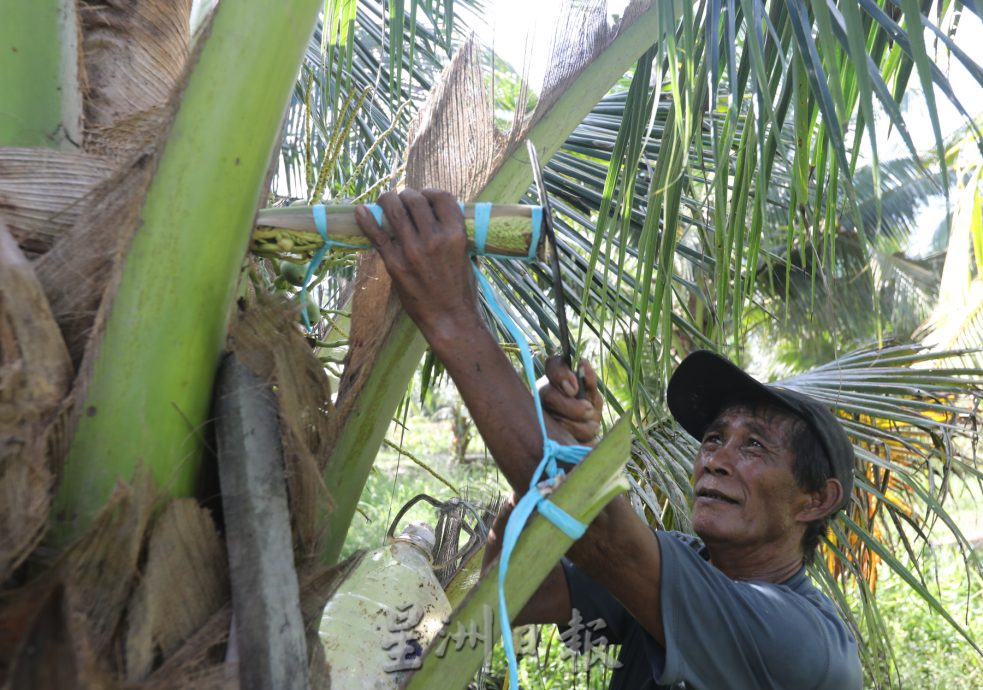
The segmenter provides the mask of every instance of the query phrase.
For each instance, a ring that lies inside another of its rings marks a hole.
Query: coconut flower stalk
[[[263,209],[258,214],[257,228],[252,237],[251,251],[260,256],[290,260],[307,260],[325,243],[316,226],[311,206],[292,206],[288,207]],[[491,206],[489,224],[484,253],[512,257],[529,256],[531,243],[537,241],[536,255],[541,255],[543,248],[541,228],[533,226],[533,207],[526,205],[496,205]],[[370,243],[356,223],[354,213],[355,205],[325,205],[327,233],[329,240],[339,241],[338,249],[352,251],[372,248]],[[470,250],[475,251],[475,204],[465,204],[463,209]],[[382,215],[381,228],[391,234],[391,229],[386,218]]]

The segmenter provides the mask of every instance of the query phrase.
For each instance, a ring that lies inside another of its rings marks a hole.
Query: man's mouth
[[[713,501],[718,501],[735,505],[739,502],[716,490],[703,488],[697,491],[696,495],[698,499],[705,499]]]

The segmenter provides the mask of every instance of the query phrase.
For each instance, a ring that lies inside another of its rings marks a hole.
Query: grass
[[[976,690],[983,687],[983,660],[949,624],[929,609],[898,576],[882,564],[876,593],[878,606],[894,645],[894,663],[891,668],[903,687],[930,690]],[[918,556],[928,589],[979,644],[983,643],[983,516],[977,506],[980,494],[979,486],[973,490],[957,480],[947,508],[967,539],[977,547],[964,558],[945,526],[938,522],[932,531],[930,544],[924,547]],[[906,567],[912,568],[911,558],[904,557],[900,559]]]
[[[910,589],[895,575],[882,568],[882,578],[878,584],[877,595],[878,607],[894,642],[895,664],[893,669],[904,688],[959,690],[976,690],[983,687],[983,661],[970,646],[949,624],[931,612],[926,604],[912,595]],[[953,545],[942,545],[923,551],[922,565],[928,575],[930,589],[976,640],[983,640],[983,580],[979,573],[983,552],[978,550],[970,557],[976,561],[977,570],[967,569],[958,550]]]

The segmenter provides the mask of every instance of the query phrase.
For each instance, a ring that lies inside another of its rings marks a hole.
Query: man
[[[803,571],[830,516],[847,503],[852,487],[853,451],[845,433],[828,410],[805,396],[760,384],[727,361],[709,353],[696,353],[679,366],[668,387],[669,408],[686,431],[702,442],[694,464],[693,526],[700,539],[649,529],[622,496],[612,501],[568,552],[569,560],[553,570],[516,622],[568,624],[575,608],[584,621],[604,620],[607,640],[622,644],[620,669],[613,674],[612,688],[777,689],[856,690],[862,686],[856,643],[829,600],[812,586]],[[461,213],[456,201],[444,192],[408,190],[379,198],[394,235],[385,234],[365,207],[355,211],[358,223],[380,253],[402,303],[452,377],[494,459],[513,488],[523,493],[543,450],[531,396],[480,317]],[[593,373],[587,368],[588,402],[573,398],[574,375],[552,363],[544,399],[552,414],[547,416],[548,433],[562,442],[581,441],[595,429],[601,402]]]

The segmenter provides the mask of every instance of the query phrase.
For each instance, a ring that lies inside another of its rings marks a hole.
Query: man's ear
[[[812,522],[826,517],[831,514],[840,503],[843,496],[843,488],[839,480],[831,478],[827,480],[822,488],[809,494],[810,499],[806,506],[798,513],[797,518],[803,522]]]

